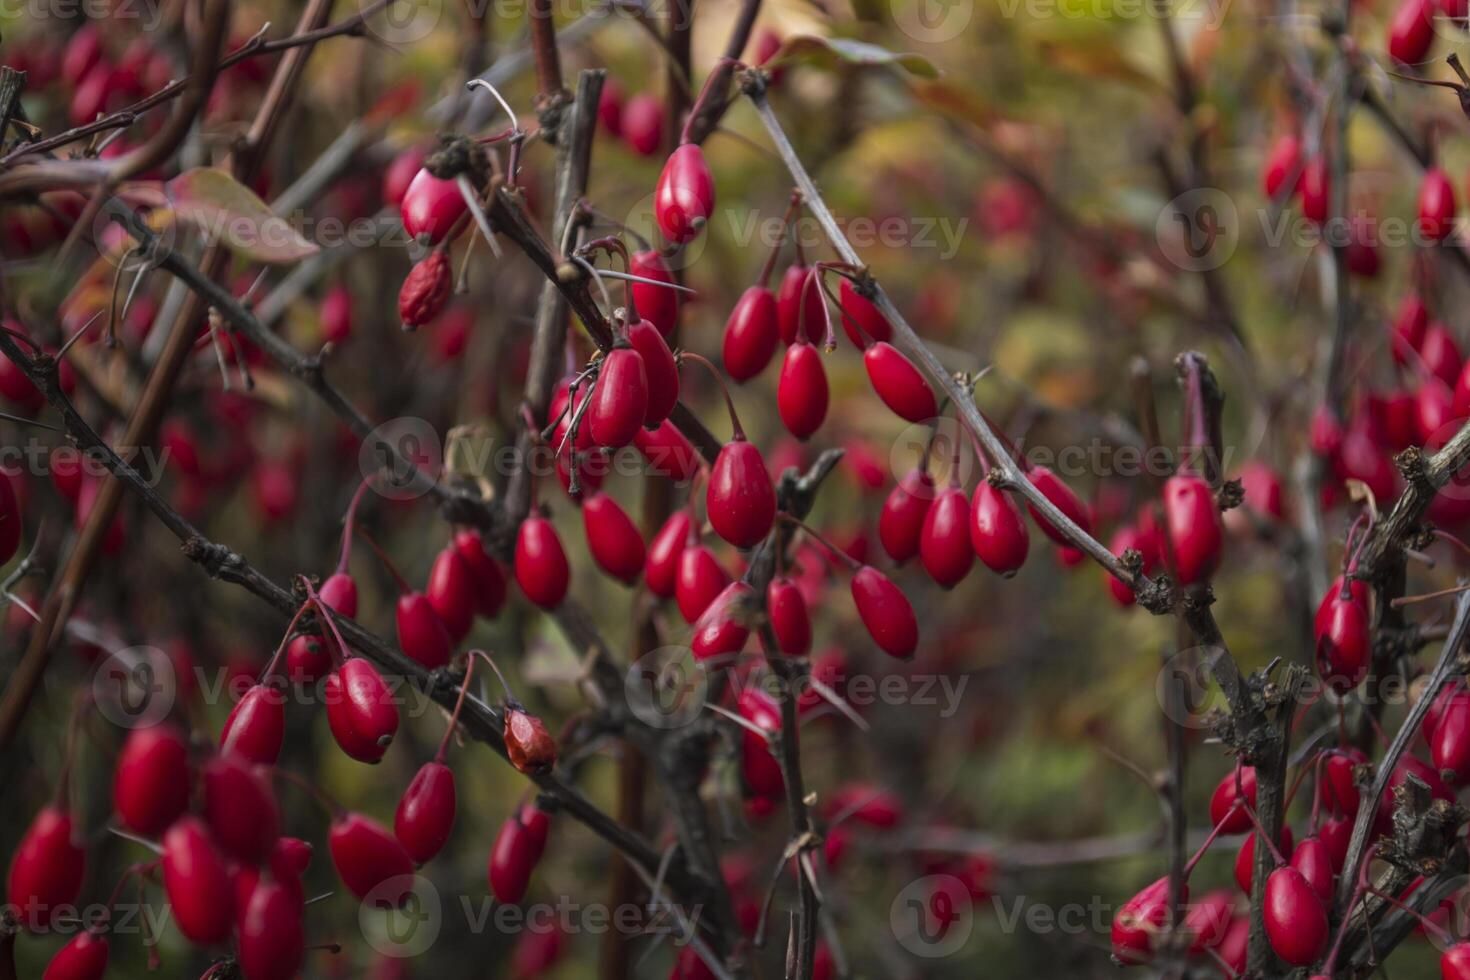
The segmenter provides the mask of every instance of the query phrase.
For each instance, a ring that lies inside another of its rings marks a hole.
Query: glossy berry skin
[[[1091,531],[1091,522],[1087,508],[1066,483],[1047,467],[1038,465],[1033,467],[1027,475],[1028,479],[1049,502],[1085,531]],[[1059,545],[1069,545],[1069,539],[1028,502],[1027,509],[1032,518],[1046,535]]]
[[[1237,801],[1243,798],[1246,804],[1254,807],[1256,803],[1257,777],[1254,767],[1245,766],[1231,772],[1221,779],[1212,795],[1210,803],[1210,820],[1212,825],[1222,827],[1221,832],[1227,834],[1241,833],[1251,828],[1251,820],[1244,806],[1236,806]]]
[[[405,329],[412,329],[430,322],[442,312],[450,296],[452,287],[452,274],[446,252],[434,251],[413,266],[403,282],[398,299],[398,310],[400,319]]]
[[[849,338],[857,349],[864,349],[870,341],[887,342],[891,340],[892,328],[887,319],[873,302],[859,292],[846,277],[842,277],[839,289],[839,304],[843,328]]]
[[[192,942],[203,945],[224,942],[229,936],[234,920],[234,890],[229,879],[224,858],[205,826],[196,816],[184,816],[164,834],[162,863],[164,888],[172,909],[173,918],[180,932]]]
[[[972,566],[975,556],[969,533],[969,502],[963,490],[957,486],[950,486],[939,493],[927,512],[921,533],[920,546],[921,561],[931,578],[944,589],[951,588],[966,576]]]
[[[1162,931],[1169,909],[1169,879],[1165,877],[1154,882],[1124,903],[1115,915],[1111,927],[1111,947],[1113,958],[1125,965],[1136,965],[1149,962],[1154,958],[1153,939]]]
[[[699,144],[685,143],[675,149],[666,162],[655,189],[654,212],[659,229],[670,242],[680,244],[693,240],[700,232],[713,211],[715,200],[714,182]]]
[[[288,642],[286,654],[286,673],[291,682],[310,685],[325,677],[331,670],[333,666],[330,650],[322,637],[311,634],[297,634]]]
[[[423,147],[413,146],[400,152],[385,168],[381,192],[384,205],[401,207],[403,199],[414,179],[422,169],[422,165],[427,153]]]
[[[777,653],[787,656],[805,656],[810,652],[812,643],[812,631],[808,607],[800,587],[788,577],[778,575],[767,585],[766,610],[776,642]]]
[[[436,178],[426,169],[421,169],[406,188],[400,207],[400,215],[404,229],[413,239],[425,235],[429,244],[438,244],[466,212],[467,206],[455,181]]]
[[[628,327],[627,335],[629,343],[640,358],[644,369],[647,386],[646,410],[639,433],[646,429],[660,426],[668,417],[678,402],[680,393],[680,381],[677,362],[662,334],[652,322],[645,318]]]
[[[647,416],[649,391],[647,377],[641,356],[632,347],[618,347],[608,352],[603,361],[587,412],[588,431],[596,445],[614,449],[630,444]]]
[[[1163,508],[1165,524],[1177,565],[1177,580],[1185,586],[1207,581],[1218,566],[1223,542],[1223,528],[1218,507],[1207,482],[1195,475],[1176,475],[1165,481],[1163,492]]]
[[[396,605],[397,636],[404,653],[427,669],[434,669],[446,665],[453,653],[453,640],[428,597],[416,590],[400,595]]]
[[[1332,900],[1335,874],[1329,847],[1318,837],[1310,836],[1297,845],[1291,855],[1290,863],[1307,881],[1319,899],[1324,905]]]
[[[1154,550],[1154,543],[1151,536],[1143,530],[1133,525],[1124,525],[1116,531],[1108,543],[1108,550],[1121,559],[1126,551],[1134,549],[1144,556],[1144,562],[1141,570],[1146,574],[1150,571],[1151,550]],[[1132,589],[1105,569],[1103,575],[1113,599],[1122,607],[1127,608],[1135,604],[1136,596]]]
[[[188,804],[190,781],[186,744],[180,731],[172,724],[160,724],[151,727],[133,730],[125,742],[116,764],[113,792],[114,809],[126,828],[144,837],[155,838],[183,813]]]
[[[616,500],[604,493],[598,492],[585,500],[581,509],[589,550],[602,571],[627,584],[633,584],[644,569],[646,548],[641,534],[635,524]]]
[[[1447,702],[1431,730],[1426,723],[1426,735],[1430,743],[1432,761],[1445,780],[1455,787],[1470,782],[1470,693],[1458,690]]]
[[[467,529],[456,533],[453,540],[454,547],[460,554],[470,574],[475,601],[475,610],[482,618],[491,619],[497,616],[505,601],[508,589],[506,573],[498,562],[485,551],[480,532]]]
[[[323,689],[330,729],[338,744],[349,757],[371,764],[381,759],[397,730],[399,722],[399,712],[388,687],[371,663],[355,656],[345,661],[339,669],[328,676]]]
[[[1319,610],[1315,633],[1316,663],[1319,674],[1330,687],[1339,693],[1345,693],[1357,687],[1366,675],[1370,664],[1372,645],[1368,612],[1365,604],[1351,597],[1343,599],[1338,588],[1326,598],[1323,609]]]
[[[256,684],[247,690],[232,710],[226,721],[220,737],[220,753],[237,753],[252,762],[265,765],[275,765],[284,739],[285,718],[284,701],[281,692],[265,684]]]
[[[39,930],[50,927],[60,907],[74,903],[81,888],[86,866],[86,852],[73,841],[75,827],[70,814],[58,806],[45,806],[33,819],[16,849],[9,870],[7,900],[24,928]]]
[[[1310,221],[1320,224],[1326,221],[1330,204],[1330,176],[1325,158],[1320,154],[1309,159],[1303,168],[1298,186],[1302,215]]]
[[[784,779],[779,766],[765,738],[741,726],[741,773],[747,789],[756,797],[779,798],[784,794]],[[759,687],[748,687],[741,691],[737,703],[737,711],[743,719],[758,728],[768,732],[779,732],[781,728],[780,709],[772,697]]]
[[[1025,562],[1029,549],[1029,534],[1021,511],[1011,495],[983,479],[977,487],[970,503],[969,535],[972,548],[984,564],[993,571],[1005,577],[1013,576]]]
[[[1188,952],[1194,955],[1201,955],[1205,950],[1217,947],[1224,939],[1229,930],[1235,899],[1233,893],[1227,889],[1219,889],[1206,894],[1190,904],[1185,914],[1184,927],[1192,936]]]
[[[914,423],[926,422],[937,414],[937,406],[932,389],[917,368],[899,351],[887,343],[879,341],[869,346],[864,353],[864,365],[872,386],[886,406],[901,418]]]
[[[205,819],[213,840],[224,853],[237,860],[250,864],[258,864],[266,858],[278,838],[280,817],[276,799],[266,776],[237,756],[217,756],[206,764],[201,771]]]
[[[42,976],[42,980],[102,980],[105,974],[109,955],[109,943],[102,934],[84,930],[59,950],[52,958]]]
[[[829,389],[826,375],[818,348],[803,340],[792,344],[787,348],[780,375],[777,397],[778,412],[787,430],[798,439],[806,440],[823,424],[829,407]]]
[[[754,285],[747,288],[736,303],[725,325],[722,353],[723,367],[735,381],[743,383],[760,374],[770,361],[781,338],[776,297],[766,286]]]
[[[794,264],[786,269],[777,290],[777,308],[780,337],[787,344],[793,344],[801,333],[813,345],[821,345],[825,339],[826,323],[825,304],[819,282],[813,280],[813,267],[801,264]]]
[[[670,420],[666,419],[654,429],[643,428],[634,436],[634,445],[649,464],[649,471],[668,477],[678,483],[689,483],[698,472],[701,464],[701,457],[687,437]]]
[[[1452,184],[1445,172],[1436,166],[1425,172],[1420,185],[1416,231],[1430,241],[1444,241],[1453,232],[1456,207],[1455,196]]]
[[[1434,38],[1433,21],[1433,0],[1401,0],[1389,23],[1388,42],[1388,52],[1393,59],[1408,66],[1422,62],[1428,54]]]
[[[305,956],[305,938],[302,901],[299,895],[299,883],[294,889],[288,884],[264,878],[254,888],[239,917],[239,964],[244,980],[291,980],[298,975]]]
[[[474,572],[460,550],[453,542],[440,550],[431,569],[424,595],[448,635],[449,640],[456,643],[464,638],[472,626],[478,602]]]
[[[544,609],[555,609],[563,600],[568,592],[570,572],[567,558],[553,524],[544,517],[534,515],[523,522],[519,530],[514,559],[514,567],[517,584],[530,601]]]
[[[743,581],[737,580],[727,585],[705,610],[695,624],[690,646],[696,660],[703,661],[739,652],[744,646],[750,631],[742,607],[751,590]]]
[[[629,286],[637,309],[642,317],[653,323],[667,341],[672,337],[678,321],[679,303],[679,294],[676,290],[637,282],[630,282]],[[664,259],[655,251],[647,250],[632,253],[629,260],[629,273],[640,277],[673,284],[675,280]]]
[[[411,858],[418,864],[426,863],[439,853],[449,838],[456,815],[456,786],[452,770],[441,762],[431,761],[420,768],[402,795],[395,814],[394,833]]]
[[[905,596],[885,575],[870,566],[864,565],[853,575],[850,590],[861,620],[876,644],[886,653],[898,659],[907,659],[913,656],[918,643],[918,627],[912,608]]]
[[[770,531],[775,519],[776,505],[774,487],[763,457],[756,446],[742,438],[736,438],[722,448],[710,472],[706,501],[706,510],[711,526],[720,537],[738,548],[749,548],[760,542]]]
[[[647,586],[652,593],[662,598],[674,597],[680,557],[683,552],[692,527],[692,518],[687,510],[682,509],[670,515],[653,539],[647,550],[644,573]]]
[[[348,618],[355,618],[358,610],[358,594],[355,582],[346,572],[337,572],[326,579],[318,591],[321,600],[332,610]]]
[[[503,736],[508,758],[512,765],[521,772],[532,775],[548,771],[555,765],[557,754],[556,742],[550,735],[543,720],[516,707],[509,707],[505,713]]]
[[[1328,923],[1324,907],[1307,879],[1295,867],[1283,866],[1273,871],[1266,883],[1264,916],[1267,935],[1272,948],[1281,959],[1294,966],[1308,966],[1317,960],[1325,949],[1328,937]]]
[[[334,820],[329,831],[329,850],[335,869],[348,890],[360,900],[374,892],[374,898],[390,906],[400,906],[411,891],[412,861],[404,847],[386,828],[362,814],[348,813]],[[393,887],[381,890],[379,886],[395,879],[402,879],[401,886],[396,880]]]
[[[1284,196],[1283,191],[1290,180],[1292,186],[1286,190],[1285,195],[1295,191],[1295,184],[1302,167],[1302,149],[1300,139],[1293,133],[1285,133],[1277,137],[1271,148],[1262,172],[1262,180],[1263,190],[1267,198],[1274,200]]]
[[[1470,942],[1462,942],[1454,945],[1444,952],[1440,961],[1441,976],[1442,980],[1470,980]]]
[[[937,493],[932,476],[924,469],[916,467],[903,477],[888,495],[880,513],[878,529],[880,542],[887,553],[896,562],[903,563],[917,555],[920,547],[922,532],[928,512]]]
[[[1322,804],[1328,813],[1355,815],[1360,805],[1361,793],[1355,782],[1354,771],[1358,765],[1367,764],[1368,758],[1358,749],[1350,747],[1329,750],[1323,754],[1321,774],[1318,790]],[[1427,718],[1423,727],[1427,737],[1432,741],[1435,728],[1429,724]]]
[[[701,544],[693,544],[685,547],[679,557],[675,583],[675,599],[681,614],[688,623],[694,624],[730,581],[729,575],[720,564],[710,549]]]
[[[662,137],[663,121],[663,106],[658,98],[648,92],[639,92],[630,97],[623,106],[620,121],[621,134],[631,148],[641,156],[650,157],[656,154]]]
[[[1247,895],[1252,895],[1255,863],[1254,859],[1256,838],[1256,834],[1247,834],[1237,854],[1233,874],[1238,887]],[[1278,842],[1280,852],[1289,858],[1294,851],[1294,836],[1289,826],[1283,826]]]
[[[524,898],[532,872],[540,857],[540,851],[533,833],[517,815],[509,818],[502,824],[492,847],[487,870],[490,887],[497,900],[507,904],[516,904]]]

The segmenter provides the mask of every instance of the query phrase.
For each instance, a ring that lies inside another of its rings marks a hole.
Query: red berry
[[[351,293],[345,285],[338,284],[329,289],[322,301],[320,314],[323,340],[330,342],[340,344],[349,339],[352,333],[353,322]]]
[[[688,511],[682,509],[671,514],[648,547],[645,562],[645,580],[650,591],[663,598],[670,598],[674,596],[680,560],[692,526],[692,520]]]
[[[233,708],[225,723],[220,739],[220,753],[237,753],[251,762],[266,765],[275,765],[284,739],[284,698],[278,690],[265,684],[256,684],[249,688]]]
[[[927,512],[921,533],[920,556],[925,569],[938,585],[946,589],[951,588],[967,575],[974,561],[975,553],[968,530],[969,502],[963,489],[952,485],[939,493]]]
[[[1343,599],[1338,586],[1324,599],[1324,609],[1319,609],[1315,633],[1316,663],[1319,674],[1330,687],[1339,693],[1345,693],[1357,687],[1366,675],[1370,664],[1372,645],[1368,613],[1365,605],[1353,598]]]
[[[887,497],[879,517],[879,539],[888,555],[896,562],[903,563],[918,554],[925,520],[936,493],[934,480],[924,468],[916,467],[903,477]]]
[[[661,101],[653,95],[646,92],[639,92],[627,100],[623,107],[620,120],[622,136],[637,153],[646,157],[655,156],[662,139],[664,114]]]
[[[686,483],[692,480],[699,470],[702,458],[687,437],[669,420],[665,419],[654,429],[643,428],[634,436],[634,445],[649,464],[649,471],[669,478],[679,483]]]
[[[981,480],[971,501],[969,530],[971,547],[991,571],[1010,578],[1024,563],[1029,550],[1029,535],[1020,509],[1009,494],[993,485],[987,480]]]
[[[1433,241],[1443,241],[1453,232],[1456,207],[1454,191],[1448,176],[1437,166],[1426,171],[1422,179],[1418,199],[1418,216],[1416,226],[1418,233]]]
[[[427,601],[453,642],[461,641],[470,630],[477,607],[477,599],[475,574],[456,543],[449,543],[439,552],[432,567],[425,591]]]
[[[1453,336],[1445,324],[1435,321],[1430,323],[1419,346],[1419,354],[1422,365],[1427,371],[1451,388],[1456,384],[1463,367],[1463,358],[1459,347]]]
[[[1151,535],[1145,531],[1132,525],[1124,525],[1117,530],[1109,541],[1107,548],[1120,559],[1127,550],[1132,549],[1139,551],[1144,557],[1142,571],[1147,575],[1151,569],[1152,561],[1155,544]],[[1129,607],[1135,603],[1136,596],[1132,589],[1109,572],[1103,571],[1104,576],[1112,596],[1120,606]]]
[[[826,315],[820,282],[812,277],[820,275],[813,267],[798,263],[787,268],[778,287],[777,296],[777,308],[780,338],[787,344],[792,344],[802,332],[810,343],[818,346],[825,341]]]
[[[604,130],[611,136],[616,138],[622,135],[622,112],[624,96],[621,88],[614,78],[606,78],[599,96],[598,111],[599,122]]]
[[[1221,889],[1208,893],[1189,905],[1185,914],[1184,927],[1192,936],[1189,948],[1190,954],[1199,955],[1207,949],[1215,948],[1223,941],[1229,929],[1233,913],[1235,898],[1232,892],[1227,889]]]
[[[873,388],[888,408],[902,418],[913,423],[927,422],[937,414],[937,407],[932,389],[917,368],[898,350],[885,342],[879,341],[868,347],[864,354],[864,365]]]
[[[770,475],[760,451],[752,443],[737,437],[722,448],[710,472],[706,501],[706,510],[711,526],[720,537],[738,548],[751,548],[765,537],[774,523],[776,508],[775,492]]]
[[[408,185],[400,206],[402,225],[411,238],[426,236],[429,244],[438,244],[468,209],[456,181],[438,179],[426,169],[420,169]]]
[[[907,659],[913,656],[918,643],[918,628],[912,608],[905,596],[885,575],[870,566],[865,565],[853,575],[850,587],[852,596],[862,622],[876,644],[885,652],[898,659]]]
[[[727,373],[739,383],[749,380],[764,370],[771,358],[781,337],[776,298],[768,288],[762,285],[752,285],[745,290],[735,305],[726,323],[723,341],[723,365]]]
[[[286,674],[292,682],[311,685],[327,675],[331,671],[333,664],[330,651],[322,637],[309,634],[298,634],[289,641],[286,652]]]
[[[641,316],[653,323],[666,340],[672,337],[678,321],[679,303],[679,292],[673,289],[636,282],[630,282],[633,300]],[[629,258],[629,273],[640,277],[673,284],[676,280],[664,260],[656,251],[636,251]]]
[[[305,939],[302,902],[298,889],[282,882],[265,879],[257,883],[240,915],[239,928],[239,964],[244,980],[291,980],[298,975],[305,956]]]
[[[742,726],[741,733],[741,771],[746,785],[753,796],[778,799],[784,792],[784,777],[766,739]],[[737,704],[738,712],[742,718],[756,727],[768,732],[779,732],[782,726],[779,707],[771,696],[758,687],[748,687],[740,692]]]
[[[675,584],[675,599],[682,616],[691,624],[695,623],[730,581],[728,574],[708,548],[701,543],[688,544],[679,555]]]
[[[1440,965],[1442,980],[1470,980],[1470,942],[1461,942],[1452,946],[1442,954]]]
[[[1252,826],[1249,814],[1243,805],[1236,805],[1240,800],[1252,807],[1256,806],[1257,786],[1256,770],[1248,765],[1233,770],[1220,780],[1212,795],[1210,805],[1210,818],[1212,825],[1221,827],[1221,833],[1230,834],[1241,833]]]
[[[505,711],[503,738],[509,760],[516,769],[527,774],[535,774],[548,771],[554,766],[557,754],[556,744],[541,719],[514,706]]]
[[[52,958],[42,976],[42,980],[102,980],[105,974],[109,955],[109,945],[104,935],[90,931],[83,931],[59,950]]]
[[[1171,542],[1179,584],[1190,585],[1208,580],[1218,566],[1223,542],[1223,528],[1218,507],[1208,483],[1200,477],[1191,475],[1176,475],[1166,480],[1163,490],[1163,511],[1168,535]]]
[[[358,610],[358,595],[355,581],[345,572],[337,572],[325,580],[318,592],[322,602],[334,611],[348,618],[355,618]]]
[[[1335,873],[1329,848],[1319,837],[1309,836],[1296,846],[1289,862],[1307,881],[1319,899],[1325,904],[1332,900]]]
[[[412,889],[413,863],[407,851],[386,828],[367,817],[357,813],[347,813],[333,821],[329,833],[329,850],[337,873],[350,892],[360,899],[379,889],[374,897],[391,907],[401,906]],[[378,888],[391,880],[394,884],[385,889]]]
[[[22,516],[12,476],[0,470],[0,565],[7,564],[19,549],[22,533]]]
[[[1294,133],[1282,133],[1274,142],[1268,155],[1262,174],[1263,189],[1266,196],[1274,201],[1282,196],[1282,189],[1290,181],[1294,184],[1287,192],[1295,191],[1295,183],[1302,168],[1302,150],[1300,141]]]
[[[60,67],[60,77],[67,84],[74,87],[102,60],[103,52],[98,29],[93,23],[84,22],[68,39],[63,51]]]
[[[1434,40],[1432,0],[1402,0],[1389,22],[1388,51],[1393,59],[1407,65],[1414,65],[1424,61]]]
[[[1091,522],[1087,507],[1061,479],[1047,467],[1038,465],[1032,468],[1027,475],[1030,481],[1048,501],[1083,530],[1090,532]],[[1069,539],[1053,525],[1028,501],[1027,510],[1042,532],[1059,545],[1069,545]]]
[[[1355,780],[1355,768],[1368,762],[1366,755],[1356,748],[1350,747],[1330,750],[1323,754],[1321,774],[1318,790],[1322,803],[1330,813],[1354,815],[1359,807],[1361,795]],[[1434,729],[1426,720],[1423,727],[1427,736],[1432,739]]]
[[[397,730],[399,723],[399,712],[389,688],[372,664],[359,656],[346,660],[338,670],[328,675],[323,688],[323,695],[327,708],[329,727],[339,745],[348,756],[362,762],[375,763],[381,759]]]
[[[1390,347],[1395,362],[1402,364],[1411,363],[1414,359],[1412,355],[1417,352],[1422,343],[1428,326],[1429,316],[1428,311],[1419,295],[1411,292],[1405,295],[1393,320],[1390,333]]]
[[[423,764],[402,795],[395,814],[394,831],[397,838],[414,861],[422,865],[438,854],[447,841],[454,823],[456,810],[456,790],[453,772],[448,766],[436,761]]]
[[[783,423],[792,435],[803,440],[809,438],[823,424],[829,405],[829,393],[826,375],[818,349],[804,339],[788,346],[783,362],[778,387],[778,410]]]
[[[539,860],[540,852],[533,833],[517,814],[506,819],[496,836],[488,863],[488,877],[491,889],[498,901],[508,904],[518,903],[524,898],[532,871]]]
[[[649,388],[642,357],[632,347],[617,347],[607,353],[602,362],[587,414],[590,434],[597,445],[613,449],[629,444],[641,427],[648,412]]]
[[[164,887],[171,906],[175,923],[185,937],[197,944],[213,944],[228,939],[234,919],[234,895],[223,857],[203,823],[197,817],[185,815],[164,834],[162,863]]]
[[[384,173],[382,188],[383,204],[392,207],[401,207],[404,198],[410,186],[421,170],[427,152],[422,146],[412,146],[400,152],[389,164]]]
[[[534,603],[544,609],[553,609],[561,603],[568,591],[570,571],[566,556],[553,524],[544,517],[534,515],[522,523],[518,535],[514,559],[515,578],[522,592]]]
[[[676,148],[666,162],[656,187],[654,207],[656,220],[663,235],[672,243],[681,244],[692,240],[698,235],[713,212],[715,201],[714,183],[700,146],[694,143],[685,143]]]
[[[1267,936],[1273,949],[1282,960],[1294,966],[1307,966],[1315,962],[1325,949],[1328,937],[1328,921],[1323,905],[1302,873],[1291,866],[1282,866],[1272,872],[1266,883],[1264,916]]]
[[[114,807],[124,826],[140,835],[151,838],[157,837],[184,812],[188,804],[190,782],[186,744],[179,730],[169,723],[131,731],[117,760],[114,783]]]
[[[214,841],[230,856],[245,863],[257,864],[264,860],[277,840],[280,820],[278,807],[270,784],[250,763],[235,756],[217,756],[209,761],[201,771],[205,818]]]
[[[668,417],[678,402],[680,393],[680,382],[677,363],[662,334],[650,320],[643,319],[628,328],[627,334],[629,342],[642,361],[647,385],[647,403],[641,429],[635,434],[634,439],[648,428],[660,426]]]
[[[405,329],[411,329],[430,322],[441,312],[448,301],[452,289],[451,272],[447,253],[436,250],[413,266],[403,283],[399,294],[398,307],[399,316]]]
[[[81,887],[86,865],[85,850],[73,842],[74,826],[71,815],[59,806],[47,806],[40,811],[28,827],[13,856],[8,876],[8,902],[23,926],[30,929],[46,929],[63,907],[75,902]]]
[[[396,618],[398,641],[404,653],[427,669],[433,669],[446,665],[453,653],[453,640],[428,597],[418,591],[410,591],[400,596],[396,605]]]
[[[858,291],[847,278],[842,277],[839,289],[839,301],[842,324],[848,337],[857,348],[863,349],[872,341],[890,342],[892,334],[891,325],[878,307]]]
[[[1431,731],[1426,727],[1426,735],[1430,742],[1432,761],[1444,779],[1452,785],[1457,786],[1470,782],[1470,692],[1456,691],[1444,706]]]
[[[695,659],[702,661],[739,652],[744,646],[749,633],[743,603],[750,594],[750,586],[738,580],[727,585],[705,610],[694,625],[691,649]]]
[[[493,619],[503,605],[507,594],[507,582],[505,573],[499,562],[486,553],[480,533],[475,530],[461,530],[455,534],[453,544],[463,559],[469,572],[477,613],[484,618]]]
[[[604,493],[598,492],[583,502],[582,513],[587,541],[592,556],[602,570],[626,584],[633,584],[643,570],[646,554],[644,541],[637,527],[616,500]]]
[[[800,587],[788,577],[776,576],[767,587],[766,607],[772,631],[776,641],[776,652],[788,656],[804,656],[810,652],[812,641],[812,631],[808,607]]]
[[[1298,186],[1303,216],[1314,223],[1320,224],[1326,221],[1330,204],[1329,172],[1325,158],[1319,155],[1309,159],[1303,168]]]
[[[1165,877],[1159,879],[1125,902],[1114,916],[1111,929],[1111,947],[1114,958],[1125,965],[1134,965],[1150,962],[1154,957],[1153,943],[1155,936],[1162,932],[1169,909],[1169,879]],[[1186,884],[1181,900],[1188,896]]]

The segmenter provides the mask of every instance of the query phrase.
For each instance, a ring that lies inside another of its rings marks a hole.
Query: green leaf
[[[165,185],[166,194],[177,216],[193,224],[210,239],[242,257],[267,264],[284,264],[298,261],[319,251],[319,247],[303,238],[289,222],[273,213],[265,202],[223,170],[212,168],[197,168],[178,175]]]
[[[922,78],[936,79],[940,73],[937,67],[923,56],[912,53],[895,53],[877,45],[850,39],[821,37],[813,35],[798,35],[788,39],[767,66],[795,63],[805,63],[830,68],[842,63],[869,66],[894,65]]]

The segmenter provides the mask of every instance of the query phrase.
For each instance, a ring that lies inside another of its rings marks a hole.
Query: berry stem
[[[334,820],[344,812],[344,808],[333,800],[323,791],[316,787],[294,772],[278,767],[272,766],[270,770],[272,775],[285,780],[303,791],[326,811],[330,818]]]
[[[319,616],[326,624],[338,646],[339,658],[344,659],[348,656],[348,647],[339,630],[335,621],[335,613],[321,598],[309,580],[302,575],[301,579],[310,601],[314,604]]]
[[[467,656],[472,660],[477,657],[483,659],[496,675],[505,691],[508,703],[515,705],[521,704],[510,685],[498,666],[493,660],[489,654],[482,650],[474,649],[467,652]]]
[[[364,478],[355,491],[345,517],[338,565],[335,571],[339,573],[346,573],[348,566],[351,544],[356,522],[357,509],[364,494],[371,482],[371,478]]]
[[[391,560],[370,534],[359,528],[355,531],[363,539],[386,569],[394,580],[401,593],[406,594],[414,591],[401,574]]]
[[[826,303],[826,292],[822,285],[822,271],[824,267],[821,262],[810,267],[803,281],[798,304],[798,323],[795,342],[800,343],[806,335],[805,330],[806,303],[810,288],[816,281],[818,288],[818,294],[822,307],[825,326],[824,335],[824,349],[829,352],[833,351],[836,345],[833,321]]]
[[[712,97],[711,84],[717,77],[722,77],[728,82],[730,76],[719,71],[713,69],[707,76],[694,103],[689,110],[680,134],[680,146],[690,142],[690,129],[693,122],[696,118],[700,117],[708,100]],[[735,59],[723,57],[713,66],[717,69],[729,66],[738,66],[739,62]]]
[[[775,264],[784,245],[790,223],[802,199],[801,191],[793,189],[791,196],[778,236],[763,266],[757,283],[763,287],[768,287],[770,279],[773,273]]]
[[[467,661],[466,670],[455,705],[452,712],[444,735],[434,757],[433,762],[442,763],[446,755],[450,739],[458,724],[458,720],[472,679],[475,658],[471,655]]]
[[[711,361],[701,355],[687,351],[682,351],[678,356],[679,361],[691,360],[704,366],[716,380],[724,397],[732,427],[732,441],[745,441],[746,437],[742,427],[727,385],[719,371]]]
[[[281,658],[286,650],[292,637],[292,633],[297,624],[308,609],[313,607],[312,600],[309,598],[301,604],[286,628],[282,638],[271,659],[257,679],[257,684],[264,683],[275,671]]]

